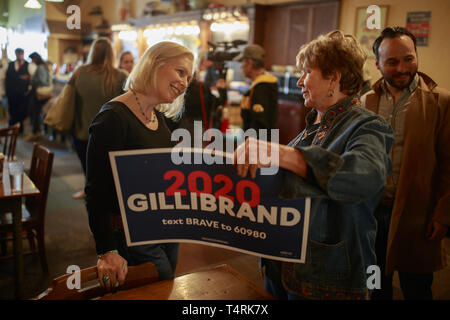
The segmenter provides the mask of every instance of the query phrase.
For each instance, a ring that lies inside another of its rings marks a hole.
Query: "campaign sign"
[[[283,170],[279,170],[276,175],[258,175],[255,179],[239,177],[236,173],[236,167],[226,159],[233,155],[217,153],[223,159],[222,164],[205,164],[204,162],[194,161],[194,157],[202,159],[202,149],[189,149],[190,164],[175,164],[171,157],[172,149],[148,149],[140,150],[110,152],[110,159],[124,227],[127,244],[131,246],[156,243],[173,242],[193,242],[225,248],[277,260],[301,263],[305,261],[309,219],[310,199],[284,200],[278,197],[281,187]]]

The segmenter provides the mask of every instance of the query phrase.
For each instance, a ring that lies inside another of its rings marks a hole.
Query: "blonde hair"
[[[120,73],[121,72],[114,67],[114,54],[112,45],[109,39],[105,38],[97,38],[92,45],[85,66],[83,66],[86,71],[95,73],[103,75],[103,88],[102,88],[104,96],[109,96],[113,94],[117,89],[117,80]]]
[[[297,67],[303,70],[306,67],[320,68],[323,77],[327,78],[337,72],[341,73],[340,88],[341,92],[350,96],[355,94],[361,90],[364,80],[364,76],[363,67],[366,60],[367,56],[355,38],[351,35],[344,35],[340,30],[335,30],[325,35],[321,35],[316,39],[302,46],[296,58],[297,62]]]
[[[186,56],[194,62],[194,54],[187,48],[174,42],[166,41],[158,43],[147,49],[128,77],[124,89],[134,91],[146,95],[150,92],[156,90],[157,78],[157,72],[160,67],[165,64],[171,59]],[[183,101],[184,95],[180,95],[172,104],[161,104],[156,107],[157,110],[164,113],[167,118],[174,118],[180,115],[183,107]]]

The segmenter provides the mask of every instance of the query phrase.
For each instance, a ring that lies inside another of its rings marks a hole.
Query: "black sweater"
[[[175,143],[170,141],[170,131],[165,123],[163,114],[155,110],[159,125],[156,131],[150,130],[135,116],[131,110],[122,103],[117,101],[110,101],[104,105],[94,119],[89,128],[89,137],[87,155],[87,179],[85,191],[86,195],[86,205],[89,217],[89,225],[95,239],[97,253],[101,254],[111,250],[116,249],[113,238],[113,229],[111,223],[111,215],[121,216],[108,153],[112,151],[172,147]]]

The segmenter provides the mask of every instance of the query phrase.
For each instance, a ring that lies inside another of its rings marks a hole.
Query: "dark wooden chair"
[[[98,284],[97,267],[91,267],[80,270],[80,289],[69,289],[67,282],[74,283],[72,280],[75,274],[67,274],[59,277],[53,280],[51,287],[31,300],[88,300],[100,297],[106,294],[105,290]],[[125,290],[151,283],[159,280],[158,272],[154,264],[150,262],[147,262],[136,266],[129,266],[125,283],[118,287],[118,290]]]
[[[29,242],[31,253],[40,255],[41,264],[44,272],[48,272],[48,266],[46,257],[44,235],[45,215],[47,199],[51,176],[52,168],[54,157],[54,153],[39,144],[35,143],[33,149],[29,177],[40,191],[39,195],[27,197],[22,208],[22,216],[23,230]],[[8,235],[0,239],[2,242],[2,251],[6,251],[6,240],[13,240],[8,236],[13,232],[12,213],[0,214],[0,235]],[[37,241],[38,250],[36,251],[35,238]],[[2,256],[7,256],[6,252],[2,252]]]
[[[20,122],[16,124],[7,128],[0,129],[0,147],[5,157],[5,160],[10,161],[14,160],[15,156],[16,142],[19,131],[20,126]]]

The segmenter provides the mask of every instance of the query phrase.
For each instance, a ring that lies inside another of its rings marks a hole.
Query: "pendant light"
[[[40,9],[41,7],[41,5],[38,0],[29,0],[25,3],[24,7],[26,8],[33,9]]]

